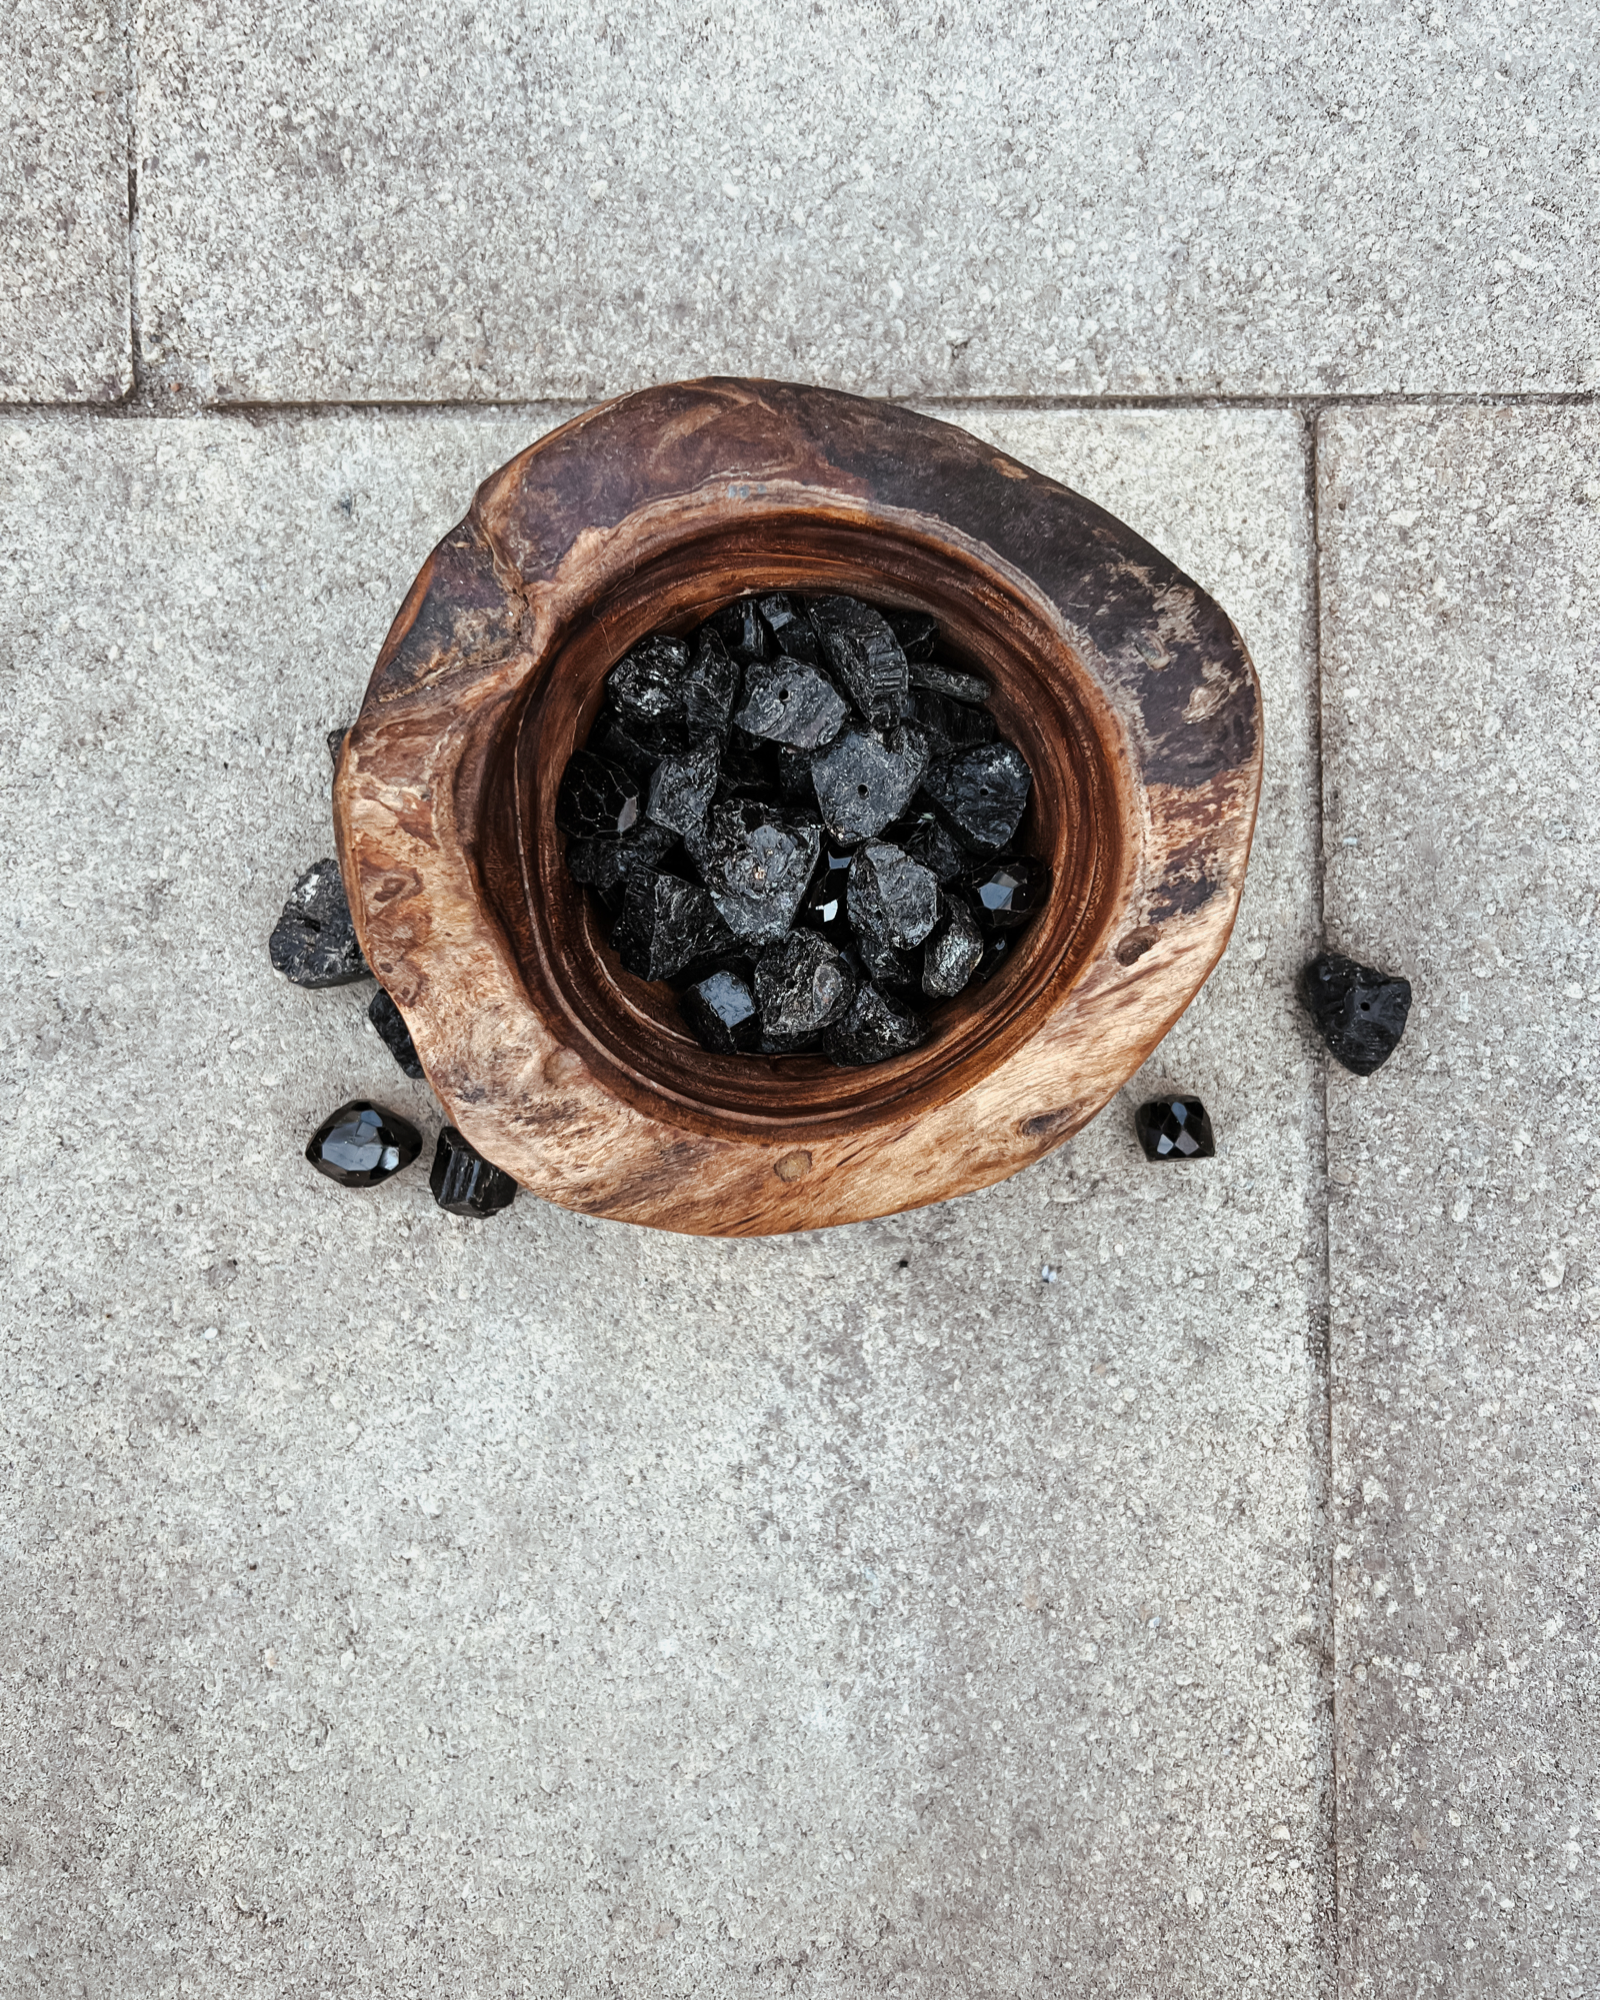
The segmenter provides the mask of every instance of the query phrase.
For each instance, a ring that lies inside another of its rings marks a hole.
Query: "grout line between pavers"
[[[367,414],[394,417],[479,416],[487,421],[556,410],[587,409],[612,398],[587,392],[507,400],[355,398],[309,401],[252,399],[200,401],[174,397],[162,406],[144,360],[139,275],[140,238],[137,184],[137,139],[130,120],[129,147],[130,314],[135,386],[131,395],[109,402],[36,399],[0,400],[0,416],[77,415],[126,420],[184,420],[243,417],[260,421]],[[1240,411],[1291,412],[1310,420],[1324,412],[1358,409],[1500,408],[1600,408],[1600,391],[1485,391],[1257,396],[1227,394],[1063,396],[915,394],[877,399],[936,411],[975,408],[1018,413]],[[130,47],[130,65],[136,66],[136,51]]]
[[[1335,1631],[1335,1494],[1332,1383],[1333,1359],[1327,1057],[1320,1055],[1317,1068],[1321,1169],[1315,1203],[1321,1242],[1321,1349],[1314,1376],[1313,1463],[1321,1487],[1320,1586],[1319,1622],[1322,1629],[1328,1739],[1327,1804],[1331,1901],[1327,1955],[1328,1991],[1335,1999],[1342,1987],[1336,1636]],[[1312,670],[1311,720],[1316,791],[1314,803],[1315,847],[1313,877],[1319,947],[1326,950],[1327,862],[1320,521],[1321,410],[1306,414],[1306,469],[1310,543],[1309,551]]]

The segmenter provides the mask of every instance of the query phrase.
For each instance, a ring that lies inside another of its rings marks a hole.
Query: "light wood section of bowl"
[[[1225,947],[1242,888],[1261,777],[1260,691],[1243,644],[1220,608],[1153,549],[1090,502],[953,427],[900,408],[809,387],[712,379],[650,390],[593,410],[502,467],[423,568],[387,638],[336,775],[336,825],[347,890],[367,961],[403,1011],[433,1089],[471,1143],[534,1193],[586,1212],[697,1234],[761,1234],[819,1227],[919,1207],[1002,1179],[1074,1133],[1122,1085],[1193,997]],[[1023,839],[1054,868],[1054,894],[1000,975],[938,1010],[924,1048],[871,1069],[710,1055],[691,1040],[669,995],[624,973],[566,872],[551,810],[562,769],[599,708],[605,673],[637,637],[661,626],[684,630],[733,595],[772,588],[839,590],[936,613],[953,648],[993,679],[998,722],[1027,757],[1036,779]]]

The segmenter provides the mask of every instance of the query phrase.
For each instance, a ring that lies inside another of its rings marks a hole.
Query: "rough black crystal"
[[[637,870],[626,879],[622,910],[610,939],[626,970],[649,981],[666,981],[701,959],[714,957],[734,947],[734,939],[702,886],[668,874]]]
[[[922,989],[925,995],[935,1000],[953,997],[970,983],[984,956],[984,939],[970,905],[960,895],[946,898],[943,916],[923,946]]]
[[[781,656],[772,661],[755,663],[745,672],[743,705],[734,714],[735,723],[752,737],[813,751],[835,740],[848,713],[846,703],[824,673],[801,662]]]
[[[643,819],[627,834],[617,839],[570,839],[566,851],[567,867],[575,880],[594,889],[609,910],[620,909],[627,876],[640,869],[653,873],[664,865],[678,842],[678,836],[671,829]]]
[[[430,1187],[436,1203],[447,1212],[465,1218],[486,1219],[511,1205],[519,1188],[514,1178],[484,1158],[456,1128],[447,1125],[440,1133],[430,1173]]]
[[[863,718],[874,727],[887,727],[900,717],[908,683],[907,659],[893,631],[880,611],[842,595],[810,600],[806,610],[821,642],[824,656]]]
[[[686,1022],[702,1046],[719,1053],[743,1053],[755,1050],[761,1037],[755,997],[750,982],[731,970],[718,968],[685,989],[680,996],[680,1007]]]
[[[825,1051],[835,1064],[844,1067],[863,1066],[909,1052],[926,1040],[926,1030],[918,1014],[888,996],[871,983],[860,985],[848,1012],[825,1033]]]
[[[367,1008],[369,1021],[404,1073],[410,1078],[421,1080],[425,1074],[404,1018],[388,993],[380,987]]]
[[[915,728],[895,728],[884,736],[852,729],[812,761],[812,782],[822,815],[833,839],[853,845],[877,834],[904,811],[926,769],[926,742]]]
[[[858,935],[851,949],[865,976],[886,993],[913,1000],[917,999],[922,993],[919,954],[902,950],[883,939],[869,935]]]
[[[822,1031],[844,1015],[853,1000],[857,979],[836,948],[816,932],[796,930],[765,950],[755,964],[755,991],[760,1019],[762,1049],[769,1053],[786,1053],[814,1045]]]
[[[345,1186],[362,1187],[377,1185],[410,1164],[420,1153],[422,1142],[420,1131],[403,1117],[365,1100],[354,1100],[343,1105],[320,1124],[306,1147],[305,1157],[319,1172]]]
[[[357,940],[337,861],[330,858],[315,863],[294,885],[269,939],[269,955],[273,968],[301,987],[320,989],[352,983],[371,976]]]
[[[976,904],[980,922],[990,931],[1016,930],[1026,925],[1043,906],[1048,897],[1050,882],[1049,866],[1033,857],[1019,856],[986,863],[969,871],[964,886]]]
[[[326,732],[326,740],[331,762],[336,769],[346,740],[350,733],[351,724]]]
[[[775,649],[772,634],[753,598],[744,598],[724,606],[707,621],[701,632],[709,630],[720,639],[736,662],[745,665],[771,657]]]
[[[647,746],[614,709],[606,708],[597,719],[586,746],[590,751],[619,766],[634,777],[647,780],[659,760],[660,752]]]
[[[1202,1101],[1191,1096],[1152,1100],[1141,1105],[1135,1115],[1135,1129],[1146,1156],[1152,1160],[1178,1160],[1214,1157],[1215,1147],[1210,1121]]]
[[[913,689],[925,690],[955,703],[977,706],[987,703],[992,692],[991,684],[981,675],[939,659],[925,658],[908,662],[908,678]]]
[[[757,945],[775,942],[790,927],[810,879],[821,848],[822,831],[816,821],[800,811],[748,801],[733,801],[715,806],[697,860],[714,904],[734,933]]]
[[[649,782],[647,812],[650,820],[684,838],[691,845],[702,833],[716,790],[720,774],[720,758],[717,742],[710,741],[693,750],[663,759],[656,767]]]
[[[757,607],[773,636],[779,654],[815,666],[822,665],[822,654],[819,640],[801,604],[787,594],[775,593],[757,600]]]
[[[892,843],[868,842],[857,853],[848,874],[848,908],[851,924],[859,937],[906,950],[922,942],[939,919],[939,886],[933,873]]]
[[[997,740],[997,726],[990,710],[955,701],[926,689],[916,689],[910,699],[910,716],[930,743],[930,759],[946,760],[964,751]]]
[[[616,838],[628,832],[639,821],[642,811],[641,786],[627,770],[589,751],[580,749],[568,761],[558,791],[555,812],[556,825],[564,832],[579,837]]]
[[[797,923],[822,935],[838,947],[847,946],[854,934],[847,914],[847,893],[849,873],[854,851],[825,845],[815,871],[796,916]]]
[[[716,631],[702,630],[693,646],[681,638],[656,633],[638,642],[610,672],[606,688],[625,733],[658,756],[684,751],[725,730],[738,685],[738,668]]]
[[[972,858],[955,840],[935,814],[930,810],[906,815],[884,830],[884,837],[903,848],[907,854],[930,870],[941,885],[949,884],[969,869]]]
[[[999,742],[971,749],[950,760],[930,766],[923,779],[923,788],[959,840],[975,851],[989,854],[1005,846],[1015,833],[1026,807],[1031,781],[1028,765],[1013,745]]]
[[[1386,974],[1338,954],[1323,954],[1306,966],[1300,979],[1302,997],[1329,1051],[1346,1068],[1358,1076],[1368,1076],[1388,1060],[1403,1036],[1413,995],[1409,981],[1400,975]]]

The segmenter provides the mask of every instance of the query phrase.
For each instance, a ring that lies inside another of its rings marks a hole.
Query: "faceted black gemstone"
[[[555,812],[556,825],[564,832],[577,836],[615,838],[627,832],[640,820],[642,809],[641,788],[637,780],[621,767],[589,751],[580,749],[569,759],[558,791]]]
[[[609,909],[620,910],[626,878],[638,868],[651,873],[663,867],[677,844],[677,835],[670,829],[644,819],[620,839],[569,839],[566,851],[567,868],[575,880],[594,889]]]
[[[942,886],[953,881],[970,867],[970,856],[961,848],[932,811],[903,816],[884,830],[884,837],[903,848],[907,854],[931,871]]]
[[[274,968],[300,987],[319,989],[352,983],[371,976],[357,941],[337,861],[327,858],[311,867],[294,885],[269,939],[269,957]]]
[[[885,737],[852,729],[812,762],[812,780],[823,817],[834,840],[852,845],[877,834],[903,812],[926,768],[926,741],[915,728],[895,728]]]
[[[716,805],[697,859],[714,904],[735,934],[759,945],[773,942],[789,929],[815,867],[821,846],[821,829],[815,820],[799,811],[743,800]]]
[[[326,733],[326,740],[331,762],[336,769],[345,742],[350,732],[351,724],[343,727],[331,730]]]
[[[919,944],[933,928],[939,917],[939,886],[932,872],[890,843],[869,841],[856,853],[848,877],[848,914],[856,935],[903,950]]]
[[[388,993],[380,987],[368,1006],[368,1019],[405,1074],[412,1079],[423,1079],[425,1073],[416,1052],[409,1030],[398,1008]]]
[[[1358,1076],[1369,1076],[1389,1058],[1403,1037],[1413,994],[1409,981],[1402,976],[1386,974],[1337,954],[1322,954],[1304,969],[1301,979],[1302,998],[1331,1054],[1346,1068]]]
[[[437,1205],[453,1215],[484,1220],[511,1205],[519,1188],[515,1179],[484,1158],[456,1128],[446,1125],[439,1135],[430,1175],[430,1187]]]
[[[422,1144],[421,1134],[409,1121],[368,1101],[355,1100],[341,1106],[319,1126],[306,1147],[306,1158],[319,1172],[347,1187],[375,1186],[410,1164],[419,1154]]]
[[[1140,1106],[1135,1115],[1136,1132],[1147,1158],[1154,1160],[1176,1160],[1214,1157],[1215,1147],[1211,1124],[1203,1103],[1196,1098],[1182,1097],[1149,1101]]]
[[[815,751],[836,738],[848,712],[846,703],[822,671],[781,655],[774,661],[755,663],[745,671],[744,700],[733,719],[749,736]]]
[[[1019,856],[986,863],[969,871],[964,885],[976,902],[980,922],[989,931],[1016,930],[1027,924],[1047,900],[1051,881],[1049,866],[1033,857]]]
[[[773,636],[779,654],[815,666],[823,664],[820,643],[802,605],[787,594],[776,593],[757,599],[757,607]]]
[[[807,607],[810,620],[820,639],[825,659],[865,720],[873,727],[888,727],[901,717],[901,700],[908,688],[906,656],[882,613],[849,597],[832,596],[811,600]]]
[[[911,686],[915,689],[928,691],[953,703],[980,706],[988,701],[992,692],[990,683],[981,675],[943,660],[928,658],[909,663],[908,673]]]
[[[1013,836],[1025,810],[1032,778],[1027,765],[1013,745],[998,743],[976,747],[944,763],[930,766],[923,779],[923,788],[959,840],[977,852],[990,853],[1002,848]]]
[[[939,635],[938,620],[931,614],[914,610],[894,610],[883,614],[910,665],[932,659]]]
[[[943,999],[957,995],[970,983],[984,956],[984,940],[974,913],[963,897],[956,895],[946,899],[944,916],[924,944],[922,966],[922,991],[928,998]]]
[[[734,946],[732,937],[702,886],[667,874],[640,871],[634,871],[626,880],[622,912],[610,939],[626,970],[648,981],[666,981],[698,959],[714,957]]]
[[[910,699],[912,717],[929,740],[931,758],[948,759],[963,751],[996,740],[998,732],[994,717],[988,709],[960,703],[926,689],[915,689]]]
[[[656,766],[649,783],[647,812],[650,820],[678,834],[692,844],[702,831],[714,797],[720,773],[719,746],[714,740],[681,755],[665,758]]]
[[[983,955],[971,977],[971,983],[984,984],[1003,968],[1008,961],[1017,933],[1001,931],[987,934],[984,941]]]
[[[847,886],[853,851],[824,846],[820,861],[796,916],[796,923],[819,933],[839,948],[847,945],[854,934],[847,915]]]
[[[775,649],[772,635],[753,598],[744,598],[724,606],[707,621],[701,632],[709,630],[719,638],[737,663],[744,665],[771,657]]]
[[[796,930],[765,949],[755,964],[755,991],[760,1016],[762,1049],[771,1054],[795,1051],[814,1044],[823,1030],[847,1012],[855,993],[856,977],[834,946],[816,932]]]
[[[926,1038],[926,1030],[918,1015],[872,985],[868,983],[859,987],[848,1012],[825,1033],[825,1051],[837,1066],[862,1066],[891,1058],[917,1048]]]
[[[755,1049],[761,1037],[755,998],[749,981],[730,970],[721,967],[690,986],[680,996],[680,1005],[685,1021],[703,1047],[719,1053],[744,1053]]]

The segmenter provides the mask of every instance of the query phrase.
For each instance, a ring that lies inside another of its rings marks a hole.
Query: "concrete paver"
[[[1600,609],[1600,422],[1592,410],[1459,409],[1338,413],[1323,421],[1320,502],[1328,930],[1332,946],[1410,975],[1416,994],[1408,1036],[1387,1067],[1365,1082],[1332,1068],[1328,1088],[1338,1592],[1337,1713],[1339,1868],[1343,1990],[1357,1996],[1594,1994],[1600,1791],[1594,1730],[1597,1374],[1596,1166],[1587,1116],[1597,1088],[1595,888],[1600,879],[1595,621]]]
[[[698,1994],[1322,1992],[1330,1902],[1317,1058],[1289,990],[1316,927],[1309,513],[1300,422],[1274,413],[997,415],[972,422],[1122,512],[1220,594],[1256,653],[1273,729],[1260,843],[1234,948],[1146,1075],[1200,1088],[1224,1145],[1208,1169],[1146,1167],[1130,1134],[1130,1091],[1072,1146],[983,1197],[856,1229],[776,1242],[695,1243],[577,1219],[528,1199],[482,1228],[437,1213],[421,1169],[370,1195],[334,1191],[299,1160],[305,1132],[340,1096],[368,1091],[436,1128],[437,1114],[365,1028],[363,989],[306,995],[270,976],[262,943],[289,880],[327,847],[325,728],[347,718],[401,591],[480,476],[530,436],[529,422],[455,415],[105,423],[39,416],[0,424],[0,622],[15,658],[0,794],[23,853],[13,876],[3,1184],[12,1310],[0,1410],[15,1495],[5,1625],[8,1955],[17,1991],[285,1993],[355,1981],[388,1991]]]
[[[114,399],[131,387],[127,103],[124,9],[116,0],[10,0],[0,14],[0,402],[27,400],[89,402]]]
[[[518,0],[396,11],[379,0],[290,1],[247,16],[188,0],[143,0],[139,92],[144,329],[153,379],[220,400],[590,398],[681,375],[749,372],[895,395],[1281,394],[1576,389],[1600,382],[1600,277],[1591,222],[1600,169],[1591,97],[1592,9],[1582,0],[1501,7],[1152,10],[1131,0],[1001,8],[928,0],[891,8],[749,0],[715,11],[685,4],[528,15]]]

